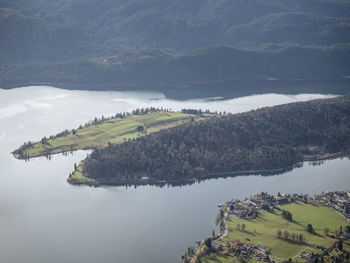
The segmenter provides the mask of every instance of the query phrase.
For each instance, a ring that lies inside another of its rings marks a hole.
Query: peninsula
[[[68,130],[35,143],[28,142],[13,152],[14,156],[21,159],[83,149],[94,149],[90,155],[74,168],[67,181],[73,184],[99,185],[104,184],[118,185],[131,184],[173,184],[188,183],[213,177],[272,171],[283,171],[303,161],[318,160],[350,155],[350,95],[326,99],[280,105],[238,114],[214,113],[198,110],[183,110],[179,112],[171,112],[153,108],[136,110],[131,114],[118,114],[109,118],[96,119],[76,129]]]
[[[106,147],[95,150],[78,166],[68,180],[72,183],[83,183],[96,184],[133,184],[164,183],[177,184],[181,182],[186,183],[211,177],[250,171],[273,170],[287,168],[306,160],[317,160],[350,154],[350,95],[333,98],[274,106],[239,114],[227,114],[217,118],[211,118],[198,122],[191,122],[134,139],[120,144],[112,143]]]
[[[103,148],[112,143],[121,143],[131,139],[147,135],[160,130],[169,128],[192,121],[204,120],[217,114],[195,110],[183,110],[180,112],[175,112],[165,109],[152,108],[137,109],[130,113],[119,113],[114,116],[106,118],[102,116],[100,119],[96,118],[80,126],[76,129],[62,131],[56,135],[44,137],[38,142],[33,143],[29,141],[25,143],[17,149],[12,152],[15,157],[19,159],[25,159],[78,150],[87,149],[94,149]]]
[[[350,250],[350,192],[342,191],[324,192],[313,197],[301,194],[281,194],[273,195],[263,192],[242,200],[233,199],[220,205],[219,213],[216,222],[220,227],[220,234],[209,237],[199,243],[198,249],[190,247],[183,257],[183,262],[187,263],[236,262],[348,262]]]

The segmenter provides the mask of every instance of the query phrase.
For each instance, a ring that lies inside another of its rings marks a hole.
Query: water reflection
[[[203,99],[179,101],[166,98],[163,94],[153,93],[93,92],[64,90],[47,87],[34,87],[5,91],[0,89],[0,180],[0,262],[27,263],[48,262],[52,263],[79,262],[91,263],[134,262],[179,262],[182,254],[194,241],[202,239],[211,234],[212,229],[216,229],[215,222],[218,204],[233,198],[242,198],[262,191],[270,193],[285,192],[307,193],[312,194],[330,190],[345,190],[350,188],[349,171],[350,163],[349,159],[338,159],[327,161],[320,165],[313,166],[306,163],[301,167],[279,175],[262,176],[258,175],[230,177],[206,180],[179,187],[168,186],[158,187],[148,185],[133,187],[76,187],[66,183],[66,179],[75,164],[86,158],[88,151],[78,151],[71,155],[53,155],[50,162],[44,157],[32,159],[28,162],[14,159],[10,152],[26,141],[34,141],[66,129],[74,128],[97,116],[111,116],[118,112],[129,111],[139,107],[171,107],[175,110],[183,108],[207,108],[220,111],[235,112],[266,106],[330,96],[319,94],[305,94],[293,95],[269,94],[240,98],[233,98],[221,100],[207,100]]]

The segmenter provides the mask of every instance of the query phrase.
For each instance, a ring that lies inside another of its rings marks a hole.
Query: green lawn
[[[308,223],[311,223],[315,231],[319,234],[323,234],[324,228],[328,227],[330,230],[330,232],[334,231],[341,225],[346,225],[347,223],[345,218],[330,208],[325,206],[316,206],[301,204],[290,204],[282,207],[283,209],[287,210],[292,213],[293,219],[305,227],[306,227]]]
[[[204,119],[212,115],[209,114],[205,114],[201,117],[197,115],[186,114],[179,112],[155,112],[142,115],[133,115],[123,119],[119,119],[119,118],[107,120],[100,124],[92,125],[78,130],[74,136],[71,132],[65,136],[53,139],[49,139],[47,144],[43,144],[40,142],[35,143],[29,148],[23,151],[23,155],[27,155],[29,158],[47,155],[50,149],[50,154],[83,149],[91,149],[108,146],[108,142],[115,143],[120,143],[126,140],[131,139],[164,129],[176,126],[190,121],[192,116],[196,121]],[[141,125],[145,127],[144,131],[141,132],[137,131],[137,127]]]
[[[67,182],[71,183],[72,184],[78,184],[91,185],[95,185],[96,181],[94,179],[90,179],[83,176],[81,172],[81,166],[79,165],[76,170],[72,173],[72,175],[67,178]]]
[[[334,239],[329,238],[323,234],[323,228],[328,227],[332,233],[340,226],[344,226],[348,224],[346,219],[330,208],[323,206],[315,206],[304,204],[290,204],[281,206],[282,209],[290,211],[293,216],[293,222],[289,222],[281,217],[280,212],[275,209],[273,212],[261,212],[256,219],[244,219],[232,218],[227,221],[229,231],[227,235],[220,243],[225,244],[237,240],[245,244],[250,243],[257,245],[262,245],[271,250],[271,255],[274,259],[279,261],[285,259],[296,256],[304,249],[308,247],[322,246],[328,248],[334,243]],[[293,233],[297,234],[302,233],[305,238],[305,244],[299,244],[282,240],[277,238],[277,230],[287,231],[291,234]],[[202,262],[232,262],[234,257],[225,255],[217,252],[215,261],[207,255],[201,258]],[[311,234],[306,231],[306,227],[310,222],[316,231],[316,234]],[[245,231],[237,230],[237,224],[245,224]]]
[[[238,259],[232,255],[224,255],[220,253],[213,254],[213,253],[210,255],[206,255],[200,258],[201,262],[204,263],[239,263]],[[252,259],[248,262],[253,263],[261,262],[262,261],[257,261],[253,259]]]

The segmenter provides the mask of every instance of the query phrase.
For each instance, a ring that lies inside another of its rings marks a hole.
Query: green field
[[[98,185],[98,183],[96,181],[96,180],[84,177],[82,174],[81,170],[81,166],[80,164],[74,172],[67,178],[67,182],[71,184],[80,185]]]
[[[224,244],[237,240],[244,244],[252,243],[257,246],[262,245],[269,249],[271,253],[270,255],[274,260],[279,261],[286,259],[295,257],[305,249],[309,248],[313,250],[317,246],[329,248],[336,240],[328,236],[324,235],[323,231],[327,226],[330,230],[330,236],[340,226],[344,226],[349,224],[345,218],[330,208],[325,206],[314,206],[306,204],[290,204],[281,206],[282,209],[287,210],[293,214],[293,222],[288,221],[281,216],[279,211],[275,209],[271,212],[262,211],[256,219],[248,219],[230,218],[227,222],[229,232],[219,243]],[[295,242],[287,241],[277,238],[277,230],[287,231],[291,234],[293,233],[298,234],[302,233],[305,238],[305,244],[299,244]],[[225,255],[221,252],[211,256],[207,255],[201,257],[201,262],[233,262],[235,258],[231,255]],[[306,231],[307,223],[312,225],[317,234],[311,234]],[[237,224],[245,224],[245,230],[238,230]],[[343,247],[348,250],[349,246],[346,242]],[[303,261],[300,259],[294,258],[294,260]],[[254,259],[249,262],[255,262]]]
[[[131,115],[125,118],[115,118],[103,121],[102,123],[90,125],[81,129],[77,129],[76,134],[70,133],[64,136],[50,139],[44,144],[40,142],[35,143],[30,147],[23,150],[21,155],[17,154],[15,149],[14,154],[17,158],[30,158],[48,155],[49,154],[59,153],[84,149],[92,149],[106,147],[110,141],[110,143],[120,143],[126,140],[135,138],[142,136],[164,129],[176,126],[190,121],[191,119],[198,120],[205,119],[213,114],[194,115],[178,112],[169,112],[162,111],[158,112],[153,112],[142,115]],[[138,126],[143,126],[145,130],[141,131],[136,130]]]

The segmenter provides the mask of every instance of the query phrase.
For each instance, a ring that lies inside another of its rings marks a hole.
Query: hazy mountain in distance
[[[350,74],[349,50],[350,36],[350,0],[298,0],[294,1],[272,0],[190,0],[57,0],[0,0],[0,87],[4,88],[19,84],[42,83],[92,83],[86,79],[92,78],[99,83],[117,86],[124,85],[164,85],[169,83],[178,85],[246,78],[265,79],[269,77],[295,79],[343,78]]]
[[[88,42],[90,37],[85,33],[76,28],[50,24],[36,17],[25,15],[22,11],[10,9],[0,9],[0,25],[1,39],[0,44],[1,56],[3,60],[9,63],[19,63],[27,61],[53,61],[71,58],[73,56],[79,56],[89,51],[84,49],[84,42]]]

